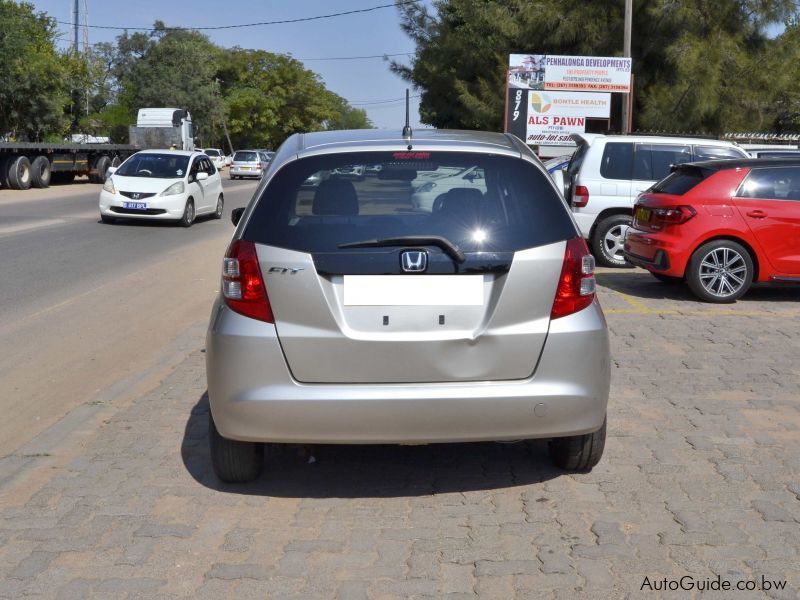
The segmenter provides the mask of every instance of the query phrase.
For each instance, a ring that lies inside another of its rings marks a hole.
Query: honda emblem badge
[[[403,251],[400,256],[401,260],[401,267],[404,272],[426,272],[428,259],[427,252],[423,250],[409,250],[407,251]]]

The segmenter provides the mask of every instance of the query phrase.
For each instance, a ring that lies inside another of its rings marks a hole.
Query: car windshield
[[[466,252],[513,252],[575,237],[576,233],[566,207],[554,189],[548,176],[532,164],[517,158],[458,152],[376,152],[372,153],[345,153],[311,157],[294,161],[281,168],[262,193],[245,233],[245,238],[260,243],[307,252],[341,252],[344,245],[367,240],[382,240],[412,236],[445,238]],[[457,174],[432,179],[423,176],[443,172]]]
[[[181,178],[186,174],[189,161],[189,156],[168,153],[162,154],[140,153],[132,156],[121,165],[116,174],[120,176],[170,179]]]
[[[236,162],[258,162],[258,157],[256,152],[237,152],[235,155],[233,160]]]

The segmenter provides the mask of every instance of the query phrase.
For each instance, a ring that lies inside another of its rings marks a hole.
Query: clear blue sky
[[[376,55],[413,52],[415,46],[400,28],[397,9],[390,7],[370,12],[301,23],[262,26],[205,32],[215,44],[225,47],[237,46],[289,54],[299,59]],[[168,26],[199,27],[229,25],[315,16],[392,4],[392,0],[248,0],[88,0],[89,24],[130,27],[151,27],[155,20],[163,20]],[[354,104],[400,98],[404,96],[407,83],[389,71],[387,62],[377,58],[362,60],[342,60],[332,61],[304,60],[305,67],[320,75],[328,88]],[[379,128],[401,129],[404,123],[404,101],[358,106],[366,109],[371,120]],[[26,0],[40,10],[62,22],[71,22],[73,0]],[[89,29],[89,43],[112,41],[121,31]],[[68,25],[61,25],[63,47],[69,44],[72,34]],[[411,116],[412,126],[419,126],[417,101],[412,99]],[[409,57],[399,56],[400,61]]]

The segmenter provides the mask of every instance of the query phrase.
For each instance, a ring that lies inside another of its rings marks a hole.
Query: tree
[[[224,113],[223,104],[217,81],[222,51],[205,36],[197,31],[167,28],[163,23],[156,21],[152,35],[135,34],[119,36],[117,42],[119,54],[114,63],[121,93],[127,106],[135,113],[138,108],[154,106],[184,108],[189,110],[192,115],[196,133],[207,143],[221,141],[221,124]]]
[[[342,127],[371,127],[364,111],[350,108],[344,99],[327,90],[318,75],[304,68],[302,63],[289,56],[262,51],[233,48],[226,53],[220,73],[228,118],[227,122],[235,148],[252,147],[275,148],[287,137],[294,133]]]
[[[367,115],[366,110],[350,106],[345,99],[331,92],[332,100],[334,104],[335,115],[325,123],[325,129],[330,130],[359,129],[370,129],[375,127]]]
[[[439,127],[501,130],[508,53],[536,52],[546,54],[620,56],[622,47],[623,3],[619,0],[435,0],[433,13],[421,4],[398,4],[402,28],[416,44],[416,52],[409,66],[393,62],[392,69],[421,91],[420,111],[423,122]],[[633,57],[635,80],[635,127],[678,131],[701,130],[719,132],[732,127],[756,128],[770,125],[770,94],[764,91],[775,88],[775,82],[767,80],[764,67],[777,47],[765,34],[767,24],[791,18],[797,11],[792,0],[661,0],[634,0]]]
[[[63,110],[69,103],[69,94],[65,84],[65,70],[55,47],[57,29],[55,21],[44,13],[36,12],[31,4],[0,0],[0,136],[7,134],[32,139],[42,139],[50,134],[62,135],[67,128]]]

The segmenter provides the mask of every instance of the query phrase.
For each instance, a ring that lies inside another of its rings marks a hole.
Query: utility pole
[[[79,33],[80,11],[80,0],[73,0],[73,15],[72,19],[73,29],[73,51],[77,54],[79,51]]]
[[[632,15],[632,0],[625,0],[624,25],[624,46],[623,53],[624,57],[631,58]],[[622,117],[622,133],[626,134],[630,132],[630,123],[631,117],[630,112],[631,108],[630,103],[631,94],[623,94]]]

